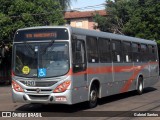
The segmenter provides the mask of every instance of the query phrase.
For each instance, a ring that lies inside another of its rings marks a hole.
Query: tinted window
[[[84,41],[80,40],[73,40],[72,45],[73,59],[73,71],[76,72],[83,71],[86,67],[86,58],[85,55],[86,57],[85,50],[85,45]]]
[[[141,55],[144,57],[141,57],[141,59],[143,62],[147,62],[148,60],[148,46],[144,44],[141,44]]]
[[[111,60],[111,54],[110,45],[110,41],[108,39],[100,38],[99,37],[98,44],[99,48],[100,62],[105,63],[106,62],[110,62]]]
[[[140,54],[141,49],[141,45],[137,43],[133,43],[132,45],[133,57],[133,61],[136,62],[140,62],[141,61],[140,57],[141,59],[141,52]]]
[[[122,62],[123,60],[122,53],[121,55],[122,47],[121,41],[117,41],[113,40],[112,43],[112,53],[113,61],[116,62]]]
[[[150,61],[154,61],[158,60],[157,51],[157,47],[152,45],[150,45],[148,46],[149,50],[149,59]]]
[[[131,43],[129,42],[123,42],[123,50],[124,62],[131,62],[132,60],[132,54]]]
[[[87,36],[86,40],[87,38],[86,42],[87,40],[87,50],[88,58],[88,62],[95,63],[99,62],[98,52],[97,45],[98,45],[97,42],[97,38],[95,37],[91,37]]]

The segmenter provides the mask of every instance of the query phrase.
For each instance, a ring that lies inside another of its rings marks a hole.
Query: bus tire
[[[89,104],[88,102],[89,108],[93,108],[97,106],[98,96],[98,92],[97,87],[93,84],[91,87],[90,93],[89,96]]]
[[[138,78],[138,82],[137,91],[138,95],[141,95],[143,92],[143,78],[141,77]]]

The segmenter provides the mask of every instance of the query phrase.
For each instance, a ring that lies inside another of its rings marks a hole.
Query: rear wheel
[[[96,107],[97,105],[98,95],[98,91],[95,85],[92,85],[90,92],[89,99],[89,107],[92,108]]]
[[[139,77],[138,82],[137,92],[140,96],[143,92],[143,78],[141,77]]]

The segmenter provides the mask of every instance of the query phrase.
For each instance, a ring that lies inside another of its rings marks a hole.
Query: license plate
[[[34,81],[25,81],[25,85],[28,86],[34,86],[32,87],[36,86],[36,82]]]

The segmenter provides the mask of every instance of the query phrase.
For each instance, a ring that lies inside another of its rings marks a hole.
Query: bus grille
[[[52,92],[52,89],[41,89],[40,92]],[[26,92],[37,92],[37,89],[26,89]]]
[[[49,87],[55,84],[56,83],[58,82],[56,81],[47,81],[41,82],[35,81],[35,85],[34,86],[28,85],[24,82],[26,81],[19,81],[22,83],[27,86],[34,87]]]
[[[33,100],[48,100],[49,96],[50,95],[29,95],[30,99]]]

